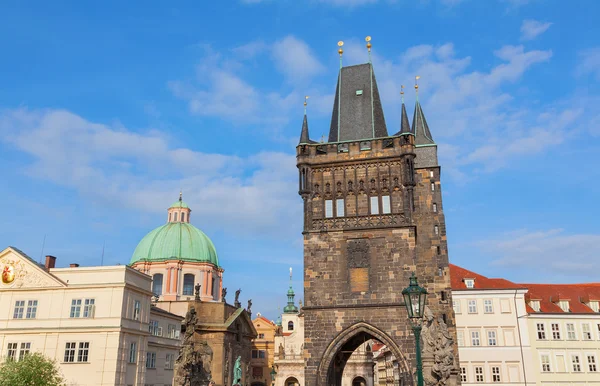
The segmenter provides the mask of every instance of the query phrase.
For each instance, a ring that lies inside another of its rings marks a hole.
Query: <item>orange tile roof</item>
[[[461,290],[468,289],[464,283],[464,279],[474,279],[474,290],[479,289],[527,289],[528,291],[525,296],[527,312],[532,314],[545,313],[565,313],[558,305],[559,300],[569,300],[570,313],[595,313],[589,306],[589,301],[600,301],[600,283],[564,284],[525,284],[515,283],[504,279],[494,278],[489,278],[455,265],[450,264],[451,288],[454,290]],[[536,312],[529,304],[530,300],[536,300],[540,301],[540,311]]]
[[[522,284],[529,289],[526,300],[540,300],[540,311],[537,312],[528,306],[528,313],[565,313],[558,305],[559,300],[569,300],[569,305],[570,313],[596,313],[588,306],[589,301],[600,301],[600,283],[587,283],[583,284]]]
[[[450,265],[451,286],[452,290],[475,289],[514,289],[525,288],[525,285],[517,284],[507,280],[499,278],[489,278],[453,264]],[[463,279],[474,279],[474,287],[468,289]]]

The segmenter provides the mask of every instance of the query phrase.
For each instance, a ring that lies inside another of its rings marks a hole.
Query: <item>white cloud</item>
[[[549,29],[552,23],[548,22],[542,22],[535,20],[530,19],[528,20],[524,20],[521,26],[521,40],[532,40],[542,34]]]
[[[600,235],[592,234],[567,234],[561,229],[551,229],[538,231],[518,230],[507,233],[495,239],[482,241],[477,243],[482,251],[493,258],[493,264],[517,269],[521,267],[530,267],[556,274],[596,277],[600,265],[600,261],[596,258],[600,253]]]
[[[272,53],[275,64],[279,71],[284,74],[293,82],[298,82],[303,81],[320,73],[324,70],[323,66],[316,58],[311,51],[310,47],[303,41],[293,36],[288,36],[274,43]]]
[[[578,56],[579,56],[579,62],[576,71],[577,75],[584,75],[591,74],[595,76],[600,81],[600,47],[595,47],[580,52]]]
[[[301,202],[296,193],[296,176],[295,157],[291,154],[272,152],[260,152],[246,157],[200,152],[187,148],[174,146],[169,138],[158,132],[137,133],[124,128],[91,122],[66,110],[31,110],[22,108],[0,111],[0,141],[8,143],[31,157],[33,161],[25,167],[26,173],[75,190],[84,196],[104,201],[118,207],[134,208],[146,212],[160,212],[176,197],[179,187],[183,189],[185,197],[193,208],[196,219],[210,218],[210,226],[234,232],[257,234],[267,232],[289,238],[295,237],[300,228]],[[269,211],[263,210],[267,202]],[[280,224],[293,224],[284,228]]]

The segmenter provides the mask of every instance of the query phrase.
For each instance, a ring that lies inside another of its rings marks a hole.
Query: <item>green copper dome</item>
[[[204,262],[213,264],[219,267],[217,253],[215,248],[209,237],[191,224],[184,222],[170,222],[155,229],[147,234],[138,244],[131,259],[130,264],[140,261],[150,261],[179,260],[193,262]],[[183,204],[187,209],[187,205],[180,200],[176,204]]]

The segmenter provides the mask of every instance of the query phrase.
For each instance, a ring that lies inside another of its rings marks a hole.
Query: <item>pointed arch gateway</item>
[[[363,343],[369,339],[375,339],[386,345],[397,359],[400,373],[405,375],[403,385],[409,386],[413,386],[413,379],[411,375],[411,367],[397,343],[383,331],[365,322],[359,322],[347,328],[338,334],[329,344],[322,357],[317,370],[317,386],[341,386],[342,374],[346,363],[352,353]]]

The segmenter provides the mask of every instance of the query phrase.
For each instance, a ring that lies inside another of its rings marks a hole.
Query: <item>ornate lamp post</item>
[[[423,386],[423,374],[420,341],[420,337],[422,326],[422,319],[426,300],[427,292],[426,290],[418,285],[417,279],[413,271],[409,286],[402,291],[409,318],[413,332],[415,336],[416,344],[417,386]]]
[[[275,369],[273,364],[272,369],[270,373],[272,381],[272,386],[274,386],[275,382],[275,378],[277,374],[277,371],[276,373]]]

